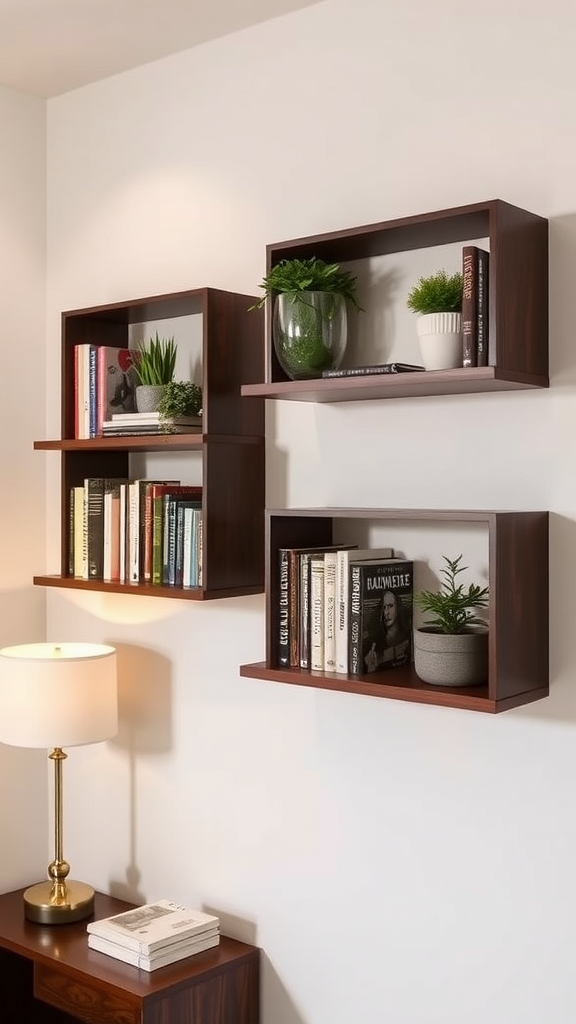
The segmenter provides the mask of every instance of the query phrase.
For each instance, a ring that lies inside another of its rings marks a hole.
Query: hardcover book
[[[391,362],[391,363],[368,365],[348,368],[332,369],[322,371],[322,377],[327,378],[381,374],[424,371],[424,366],[415,364],[411,364],[400,362]]]
[[[478,249],[478,293],[477,316],[477,366],[488,366],[488,287],[489,253],[482,249]]]
[[[350,655],[349,670],[351,675],[359,676],[409,664],[412,649],[413,577],[413,562],[405,559],[393,558],[350,562]]]
[[[474,245],[463,246],[462,255],[462,278],[463,282],[462,297],[462,329],[463,351],[463,367],[477,366],[477,320],[478,298],[477,294],[478,280],[478,247]]]
[[[87,574],[89,579],[103,579],[104,508],[104,478],[92,478],[85,478],[84,486],[85,490],[86,516],[87,555]]]
[[[162,899],[107,918],[91,921],[87,925],[87,932],[139,953],[151,956],[158,950],[164,950],[172,944],[214,933],[219,927],[219,918],[213,915],[191,909],[177,903]]]
[[[384,558],[389,558],[393,556],[393,549],[389,547],[363,549],[353,548],[344,548],[337,553],[336,581],[336,621],[335,625],[336,673],[347,675],[349,670],[349,624],[350,602],[350,560],[358,561],[367,559]]]
[[[128,948],[94,934],[88,935],[88,944],[90,948],[138,968],[149,972],[215,947],[219,944],[220,938],[218,932],[212,933],[205,933],[192,941],[176,942],[153,954],[147,955]]]
[[[113,414],[118,412],[135,413],[135,390],[137,383],[137,378],[133,367],[137,352],[129,349],[106,346],[97,346],[96,359],[96,436],[102,436],[104,421],[110,421]]]

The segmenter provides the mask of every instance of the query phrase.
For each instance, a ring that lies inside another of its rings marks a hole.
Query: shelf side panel
[[[206,289],[206,306],[203,319],[204,429],[206,433],[239,436],[264,436],[264,400],[249,401],[241,397],[241,384],[264,378],[263,311],[248,309],[257,301],[256,297],[210,289]]]
[[[204,445],[203,554],[204,575],[202,588],[215,597],[217,591],[235,588],[256,588],[261,592],[264,587],[264,512],[265,490],[265,444],[241,444],[209,442]]]
[[[496,513],[493,537],[490,546],[491,613],[490,618],[490,696],[497,701],[544,689],[547,696],[549,689],[549,624],[548,513],[544,512]]]

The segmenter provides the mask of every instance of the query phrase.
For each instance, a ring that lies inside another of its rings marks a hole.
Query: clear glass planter
[[[275,299],[272,330],[274,346],[279,363],[288,377],[294,380],[320,378],[323,370],[338,368],[345,353],[347,337],[347,318],[346,301],[343,296],[320,291],[303,291],[295,294],[285,293],[277,295]]]

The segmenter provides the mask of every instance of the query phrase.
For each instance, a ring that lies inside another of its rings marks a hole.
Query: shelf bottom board
[[[243,596],[252,596],[263,592],[263,585],[250,587],[226,588],[215,590],[203,590],[199,588],[186,588],[170,586],[138,583],[127,583],[111,582],[100,580],[87,580],[56,575],[33,576],[33,584],[38,586],[53,587],[63,589],[111,593],[135,596],[136,595],[149,597],[179,599],[197,601],[215,600]]]
[[[533,702],[548,696],[549,686],[498,700],[488,697],[488,685],[444,688],[423,683],[412,671],[399,669],[379,674],[379,682],[373,682],[365,676],[357,678],[333,673],[309,672],[294,668],[271,668],[263,662],[240,666],[240,675],[244,677],[358,694],[433,705],[479,711],[494,714]],[[396,681],[390,681],[393,675]]]

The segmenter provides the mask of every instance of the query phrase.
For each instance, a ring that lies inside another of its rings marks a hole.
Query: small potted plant
[[[340,365],[345,351],[347,338],[347,304],[351,304],[357,311],[361,309],[357,295],[357,279],[350,271],[343,269],[336,263],[328,263],[318,257],[283,259],[271,268],[260,284],[265,293],[262,299],[251,308],[261,308],[268,297],[273,303],[272,337],[279,364],[290,379],[307,379],[321,377],[323,370],[336,368]]]
[[[173,337],[169,338],[160,338],[157,331],[155,337],[149,339],[147,343],[141,342],[137,348],[137,356],[134,363],[134,371],[140,384],[136,387],[136,405],[138,412],[150,412],[157,411],[164,386],[172,382],[174,377],[177,346]]]
[[[166,433],[174,430],[177,423],[188,423],[192,426],[200,424],[203,401],[203,394],[201,386],[190,381],[171,381],[162,388],[162,395],[158,407],[160,418],[165,427]]]
[[[443,269],[427,277],[421,277],[409,292],[406,306],[418,315],[417,329],[422,359],[426,370],[460,367],[463,362],[462,319],[461,315],[463,284],[462,273],[456,272],[450,275]]]
[[[446,565],[441,571],[443,581],[439,591],[424,590],[414,596],[414,602],[428,617],[414,632],[415,669],[418,676],[426,682],[437,685],[469,686],[485,682],[488,675],[488,629],[486,621],[476,615],[476,610],[487,608],[489,589],[472,583],[466,588],[457,578],[468,568],[461,565],[462,558],[462,554],[452,560],[443,555]]]

